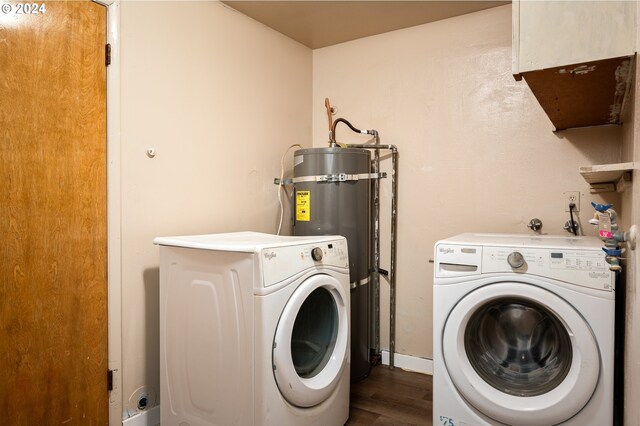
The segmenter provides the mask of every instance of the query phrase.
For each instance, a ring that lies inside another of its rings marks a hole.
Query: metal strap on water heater
[[[386,172],[381,172],[379,173],[370,173],[352,174],[342,173],[325,175],[303,176],[290,179],[283,179],[282,181],[278,178],[274,178],[274,185],[286,185],[304,182],[321,182],[319,183],[328,182],[330,183],[335,182],[349,182],[368,179],[380,179],[388,177]]]
[[[370,280],[369,276],[359,281],[355,281],[350,283],[350,288],[353,289],[359,286],[368,284]]]
[[[308,176],[296,177],[292,179],[292,183],[307,182],[343,182],[356,181],[366,179],[375,179],[386,178],[386,172],[381,173],[370,173],[352,174],[342,173],[323,175]]]

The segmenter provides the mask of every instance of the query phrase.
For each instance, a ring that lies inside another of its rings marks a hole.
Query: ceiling
[[[241,0],[239,1],[221,1],[228,6],[313,49],[324,47],[364,37],[440,20],[510,3],[510,1],[370,1],[363,0],[353,1],[279,1],[263,0],[259,1]]]

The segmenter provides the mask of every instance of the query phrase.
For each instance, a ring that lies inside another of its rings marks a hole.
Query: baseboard
[[[402,369],[416,372],[424,374],[433,375],[433,359],[423,358],[407,355],[400,354],[396,353],[394,357],[394,366]],[[382,364],[389,365],[389,350],[382,350]]]
[[[122,426],[156,426],[160,425],[160,406],[158,405],[148,410],[143,411],[127,419],[122,421]]]

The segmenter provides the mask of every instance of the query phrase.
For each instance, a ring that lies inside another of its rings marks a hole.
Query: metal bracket
[[[293,179],[283,179],[282,181],[278,178],[274,178],[274,184],[277,185],[288,185],[293,183]]]
[[[340,173],[338,174],[334,174],[321,176],[317,176],[316,179],[317,182],[344,182],[353,180],[357,180],[358,180],[357,176],[355,178],[352,178],[352,175],[348,175],[345,173]]]
[[[382,268],[378,268],[377,272],[381,275],[388,277],[389,275],[389,271]]]
[[[388,177],[386,172],[381,172],[379,173],[370,173],[352,174],[342,173],[322,175],[308,176],[298,177],[291,179],[283,179],[282,181],[278,178],[274,178],[274,185],[287,185],[302,182],[316,182],[323,183],[346,182],[356,181],[364,179],[380,179]]]
[[[359,281],[355,281],[350,283],[350,288],[353,289],[358,287],[359,286],[369,284],[370,280],[369,276]]]

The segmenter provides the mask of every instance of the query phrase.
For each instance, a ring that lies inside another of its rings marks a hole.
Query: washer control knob
[[[323,252],[321,248],[320,247],[316,247],[312,249],[311,254],[313,260],[316,261],[321,261],[323,257]]]
[[[510,266],[515,269],[521,268],[525,264],[525,260],[522,254],[518,252],[513,252],[508,255],[507,261]]]

